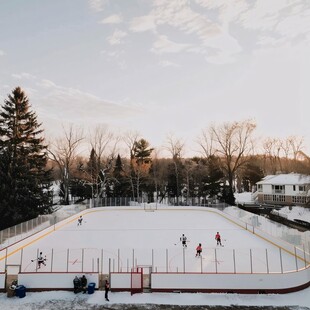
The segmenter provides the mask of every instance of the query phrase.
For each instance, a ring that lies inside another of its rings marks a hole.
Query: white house
[[[310,176],[301,174],[292,173],[290,174],[268,175],[260,181],[256,183],[257,187],[257,199],[258,203],[278,204],[283,205],[304,205],[310,202]]]

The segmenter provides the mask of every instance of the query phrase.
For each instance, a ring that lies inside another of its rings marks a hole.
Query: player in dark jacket
[[[73,281],[74,289],[74,293],[76,294],[80,291],[81,283],[80,279],[76,276],[75,277]]]
[[[83,291],[83,295],[84,294],[86,293],[87,285],[87,279],[84,274],[80,279],[81,286]]]
[[[106,301],[109,301],[108,297],[108,293],[110,288],[110,285],[108,280],[106,280],[105,285],[105,297]]]
[[[182,242],[183,247],[187,247],[187,238],[183,233],[181,237],[180,238],[181,243]]]

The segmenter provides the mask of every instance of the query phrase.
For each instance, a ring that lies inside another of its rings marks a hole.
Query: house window
[[[283,185],[272,185],[272,189],[274,193],[285,193],[285,186]]]
[[[285,196],[283,195],[273,195],[272,200],[275,202],[285,202]]]
[[[265,194],[264,197],[264,201],[272,201],[272,195]]]
[[[309,197],[301,196],[292,196],[292,201],[293,203],[297,203],[306,204],[309,199],[306,199]]]
[[[299,191],[301,192],[305,191],[305,186],[303,185],[304,186],[299,186]]]
[[[262,192],[263,191],[262,184],[258,184],[258,192]]]
[[[296,191],[296,187],[297,186],[293,185],[293,191]]]

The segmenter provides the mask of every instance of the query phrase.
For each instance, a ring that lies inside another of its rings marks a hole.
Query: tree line
[[[57,181],[58,186],[57,190],[64,204],[69,204],[72,197],[79,202],[89,198],[110,197],[130,197],[135,200],[160,201],[164,198],[174,197],[177,202],[181,198],[199,197],[205,199],[216,199],[235,205],[234,191],[251,191],[256,182],[266,175],[281,172],[310,173],[310,159],[303,151],[303,139],[291,136],[286,139],[266,138],[262,145],[263,152],[257,153],[255,147],[258,143],[253,136],[257,125],[250,120],[211,125],[201,133],[198,141],[201,151],[198,156],[188,158],[184,157],[185,145],[183,141],[171,135],[167,137],[165,148],[169,155],[165,158],[159,157],[157,149],[151,147],[150,143],[137,132],[127,132],[123,137],[117,136],[106,127],[98,127],[91,133],[89,138],[90,152],[88,156],[80,156],[80,148],[85,139],[83,130],[72,126],[63,129],[63,135],[49,144],[43,137],[42,124],[38,122],[37,115],[32,109],[27,96],[20,87],[16,87],[4,102],[0,111],[0,213],[0,229],[10,226],[35,217],[40,214],[50,213],[53,209],[53,182]],[[125,145],[125,156],[121,150]]]

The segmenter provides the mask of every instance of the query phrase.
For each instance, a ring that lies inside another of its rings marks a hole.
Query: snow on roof
[[[269,175],[264,178],[260,181],[255,184],[268,184],[287,185],[299,185],[310,184],[310,176],[308,175],[299,174],[295,173],[291,173],[289,174]]]

